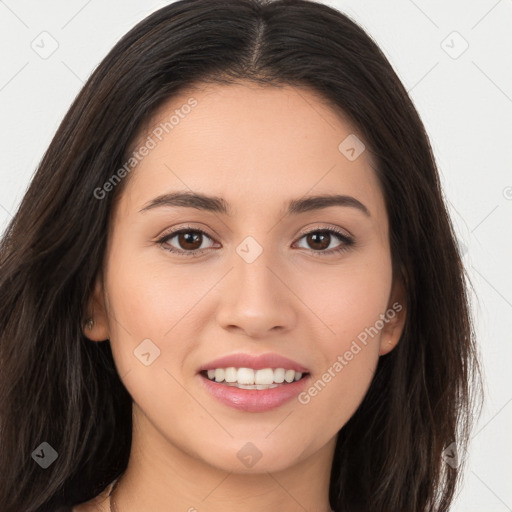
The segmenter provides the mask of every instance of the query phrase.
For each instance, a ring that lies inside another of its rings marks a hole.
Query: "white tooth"
[[[287,383],[290,383],[294,381],[295,375],[295,371],[293,370],[287,370],[285,373],[285,377],[284,377]]]
[[[270,368],[267,368],[263,369],[258,369],[255,373],[255,381],[254,379],[255,384],[262,384],[269,385],[273,383],[274,381],[274,371]]]
[[[279,384],[273,384],[267,385],[261,384],[255,384],[255,389],[261,390],[274,388],[279,386],[277,385]]]
[[[283,383],[285,378],[285,370],[282,368],[277,368],[273,373],[273,379],[275,383]]]
[[[254,384],[254,370],[250,368],[245,368],[243,367],[238,369],[237,376],[237,380],[239,384],[243,384],[246,385],[250,384]]]
[[[286,370],[283,368],[277,368],[275,369],[269,368],[254,370],[250,368],[244,368],[227,367],[207,370],[207,375],[209,379],[218,382],[223,382],[231,384],[235,383],[239,383],[243,385],[260,385],[281,384],[284,382],[291,383],[300,379],[303,374],[294,370]],[[258,389],[254,387],[248,389]]]
[[[251,390],[254,389],[259,390],[263,390],[277,387],[280,385],[278,384],[272,384],[268,385],[262,384],[247,385],[235,383],[228,383],[224,382],[223,385],[224,385],[232,387],[236,387],[240,389],[247,389]]]
[[[262,390],[278,387],[278,384],[257,384],[251,385],[235,384],[235,386],[241,389]]]
[[[225,373],[224,378],[226,382],[231,383],[236,382],[237,378],[237,369],[234,367],[229,367],[225,369]]]

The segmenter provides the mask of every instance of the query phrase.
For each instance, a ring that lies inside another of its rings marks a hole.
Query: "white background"
[[[465,252],[464,260],[476,290],[473,300],[480,349],[485,370],[487,399],[481,421],[474,431],[467,472],[453,511],[503,512],[512,510],[512,449],[510,439],[512,420],[512,344],[510,339],[512,311],[512,280],[511,276],[512,160],[512,0],[453,1],[399,0],[394,2],[374,0],[358,1],[332,0],[326,3],[351,16],[372,36],[387,56],[409,92],[427,128],[439,167],[447,202]],[[0,231],[4,230],[21,199],[35,169],[68,107],[94,68],[123,34],[146,15],[167,3],[137,0],[56,0],[44,1],[0,0],[0,46],[2,54],[0,72],[0,152]],[[51,44],[59,44],[53,54],[43,60],[30,45],[51,49]],[[470,46],[459,56],[465,41]]]

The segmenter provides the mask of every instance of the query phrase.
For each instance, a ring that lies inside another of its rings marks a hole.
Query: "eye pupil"
[[[323,232],[317,231],[317,232],[309,234],[308,237],[308,243],[314,242],[313,243],[313,245],[318,242],[320,238],[324,238],[320,242],[320,247],[314,248],[320,250],[327,248],[328,248],[330,241],[330,234]]]
[[[188,231],[180,234],[178,236],[179,243],[182,248],[193,250],[198,249],[201,245],[200,241],[197,248],[194,245],[195,242],[197,245],[197,241],[200,240],[201,235],[200,233]],[[192,247],[189,246],[192,245]]]

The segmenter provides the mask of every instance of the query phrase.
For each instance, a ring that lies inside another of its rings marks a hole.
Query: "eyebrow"
[[[163,194],[146,203],[140,212],[144,212],[159,207],[181,207],[192,208],[232,216],[233,213],[229,204],[223,198],[216,196],[210,196],[198,193],[187,191]],[[367,207],[355,198],[351,196],[335,194],[319,195],[290,200],[285,206],[285,215],[291,215],[314,211],[334,206],[355,208],[369,217],[371,216]]]

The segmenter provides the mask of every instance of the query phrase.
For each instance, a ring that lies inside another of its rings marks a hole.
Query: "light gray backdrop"
[[[324,2],[341,10],[363,26],[383,49],[409,92],[427,127],[439,166],[446,197],[465,254],[464,259],[477,291],[473,299],[480,346],[486,377],[487,400],[481,420],[474,432],[465,481],[453,511],[499,512],[512,511],[512,451],[510,437],[512,422],[512,342],[512,280],[511,276],[512,164],[512,0],[454,1],[398,0],[393,2],[374,0],[333,0]],[[21,199],[35,169],[68,107],[94,68],[123,34],[144,16],[169,2],[134,0],[54,0],[44,1],[0,0],[0,46],[1,50],[0,83],[0,231],[4,230]]]

